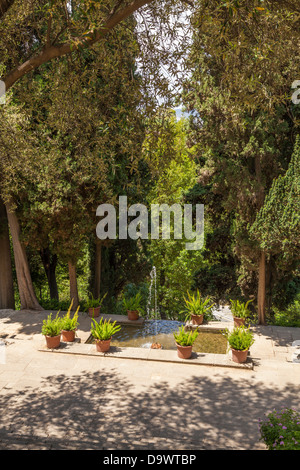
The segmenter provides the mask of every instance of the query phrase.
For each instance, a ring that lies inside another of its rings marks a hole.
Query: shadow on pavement
[[[137,391],[135,386],[113,369],[109,371],[86,371],[79,375],[54,375],[42,379],[38,388],[28,387],[24,390],[2,389],[0,396],[1,424],[0,437],[0,449],[132,449],[136,450],[143,449],[183,449],[187,450],[218,449],[253,449],[264,448],[263,444],[259,443],[258,420],[275,407],[291,406],[298,402],[299,390],[297,386],[286,384],[285,388],[267,387],[261,383],[254,384],[250,377],[240,380],[216,374],[210,377],[192,377],[187,381],[181,382],[175,387],[166,382],[154,383]]]

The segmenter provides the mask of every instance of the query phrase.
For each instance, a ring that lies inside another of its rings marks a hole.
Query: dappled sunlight
[[[1,422],[0,443],[9,439],[11,443],[27,435],[37,448],[44,443],[58,449],[71,448],[98,449],[113,449],[147,448],[147,444],[159,449],[169,448],[202,449],[227,449],[232,448],[251,449],[260,448],[257,421],[268,411],[274,407],[291,406],[298,392],[295,386],[287,386],[282,389],[268,388],[264,383],[253,383],[250,377],[239,380],[220,374],[204,377],[193,376],[174,385],[163,380],[145,385],[142,391],[120,373],[113,369],[109,371],[85,371],[78,375],[59,375],[45,377],[38,388],[27,387],[22,393],[15,390],[3,390],[0,396]]]

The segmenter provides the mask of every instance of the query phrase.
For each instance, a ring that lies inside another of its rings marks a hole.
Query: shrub
[[[50,336],[52,337],[60,335],[62,327],[62,320],[59,316],[58,317],[59,311],[54,319],[52,319],[52,313],[45,319],[43,321],[42,330],[42,334],[46,336]]]
[[[254,341],[253,333],[250,330],[250,328],[246,328],[243,324],[242,326],[234,328],[232,331],[227,330],[229,329],[224,330],[223,334],[227,338],[229,345],[232,349],[243,351],[248,350],[253,343]]]
[[[259,427],[261,436],[260,440],[263,440],[269,450],[300,450],[300,414],[294,410],[289,408],[285,408],[278,411],[275,409],[266,416],[264,420],[259,420]]]
[[[274,315],[275,325],[281,326],[292,327],[300,327],[300,300],[295,300],[293,303],[288,306],[285,310],[275,308]]]
[[[190,294],[188,291],[188,298],[184,298],[186,306],[188,312],[186,316],[186,321],[190,318],[192,314],[195,315],[203,315],[204,320],[210,320],[213,318],[212,311],[214,305],[210,297],[202,298],[198,289],[195,294]]]
[[[121,329],[121,325],[116,325],[116,321],[112,323],[110,320],[105,320],[101,319],[99,323],[93,318],[92,319],[93,323],[91,325],[91,333],[93,337],[97,340],[107,340],[111,338],[113,334],[117,332]]]
[[[62,330],[71,331],[76,330],[77,327],[79,323],[78,322],[78,314],[80,306],[78,306],[78,307],[72,318],[70,316],[71,309],[73,304],[73,299],[72,301],[65,316],[61,319],[61,328]]]
[[[128,298],[126,297],[123,298],[123,305],[126,310],[133,311],[139,311],[142,315],[144,312],[144,310],[141,305],[142,299],[141,293],[139,291],[136,295]]]
[[[240,302],[238,299],[234,300],[231,300],[230,298],[231,305],[231,309],[233,316],[238,317],[236,318],[241,318],[245,319],[250,316],[251,311],[250,310],[248,307],[249,303],[253,301],[253,299],[249,300],[245,303],[244,302]]]
[[[173,333],[176,343],[182,346],[191,346],[194,342],[196,339],[198,335],[198,331],[196,330],[187,332],[186,330],[185,332],[184,326],[182,326],[177,333]]]

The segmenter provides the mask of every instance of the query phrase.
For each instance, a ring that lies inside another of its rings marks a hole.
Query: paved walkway
[[[251,348],[251,357],[255,367],[250,370],[185,363],[174,363],[66,354],[45,353],[39,350],[44,339],[40,333],[43,318],[50,312],[37,312],[2,310],[0,314],[0,338],[5,344],[0,345],[0,449],[38,449],[171,450],[211,450],[216,449],[253,450],[266,448],[259,440],[257,421],[274,408],[289,406],[299,408],[300,363],[293,362],[293,342],[300,339],[300,328],[267,327],[253,326],[256,341]],[[84,339],[89,333],[90,319],[82,313],[78,335]]]

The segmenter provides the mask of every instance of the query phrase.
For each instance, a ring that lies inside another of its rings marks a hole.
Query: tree
[[[183,214],[183,206],[185,202],[185,194],[195,183],[197,174],[193,148],[188,148],[187,144],[188,126],[188,121],[183,118],[177,121],[175,112],[162,110],[159,114],[154,117],[147,128],[147,133],[143,147],[143,151],[153,177],[153,184],[148,193],[147,198],[149,207],[153,204],[166,204],[170,207],[174,204],[179,204]],[[187,241],[183,235],[179,240],[174,238],[174,225],[175,217],[171,215],[170,220],[171,224],[170,239],[163,239],[161,231],[158,240],[152,239],[147,248],[151,262],[156,268],[157,275],[158,295],[161,315],[167,318],[178,318],[184,307],[184,301],[183,297],[192,286],[194,272],[203,262],[201,250],[187,250],[185,245]]]
[[[3,203],[0,198],[0,225],[1,229],[0,236],[0,251],[1,255],[0,260],[0,309],[10,308],[13,309],[15,308],[14,294],[14,290],[12,272],[12,265],[9,233],[7,223],[7,217],[5,205]]]
[[[265,195],[271,186],[273,179],[283,172],[290,160],[293,144],[293,135],[298,125],[296,108],[290,100],[290,90],[299,65],[299,53],[295,53],[293,45],[299,38],[298,18],[296,14],[299,8],[295,2],[259,2],[253,1],[240,3],[234,2],[221,3],[216,1],[202,4],[193,17],[193,47],[189,58],[192,75],[186,82],[184,98],[188,110],[193,111],[191,141],[197,145],[197,153],[202,162],[201,175],[210,181],[212,193],[219,195],[223,210],[231,220],[231,231],[234,244],[234,253],[239,259],[239,284],[247,297],[253,290],[253,279],[256,283],[258,316],[260,324],[265,322],[266,279],[268,267],[264,251],[250,238],[249,229],[264,202]]]
[[[271,187],[265,199],[263,206],[257,215],[255,221],[251,227],[250,232],[253,236],[260,244],[261,248],[267,255],[272,254],[280,255],[283,262],[289,264],[300,259],[300,242],[299,238],[300,228],[300,137],[298,136],[295,145],[294,151],[286,173],[277,177],[273,182]]]
[[[0,15],[1,20],[0,29],[1,36],[0,49],[2,60],[0,72],[3,76],[7,91],[23,77],[32,73],[43,66],[47,71],[47,64],[54,61],[54,59],[80,52],[90,48],[104,39],[120,24],[136,11],[145,5],[152,3],[152,0],[137,0],[129,2],[122,0],[114,4],[106,0],[101,2],[86,1],[78,3],[74,1],[67,3],[63,1],[55,0],[46,3],[33,0],[27,2],[2,0],[0,4]],[[18,265],[17,276],[21,277],[18,285],[32,290],[26,296],[28,300],[35,298],[31,280],[27,283],[22,282],[22,273],[30,276],[27,260],[25,256],[21,256]],[[12,237],[19,237],[19,227],[16,215],[13,211],[9,221],[14,225],[11,229]],[[16,256],[25,251],[19,239],[13,241]],[[15,203],[6,197],[7,204],[11,204],[8,210],[12,211]],[[30,307],[34,308],[41,308],[35,299]],[[28,303],[21,307],[30,308]],[[7,150],[3,146],[2,153]],[[145,34],[149,36],[148,29]],[[165,13],[166,9],[160,10]],[[21,265],[26,262],[26,266]],[[24,300],[25,295],[21,295]]]

